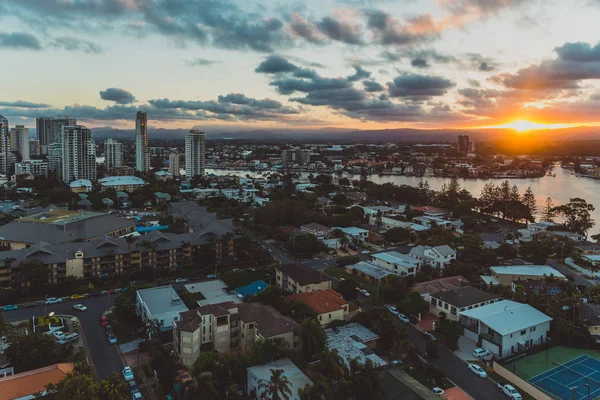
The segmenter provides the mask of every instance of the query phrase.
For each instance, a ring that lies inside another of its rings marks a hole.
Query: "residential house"
[[[419,292],[426,302],[430,303],[431,299],[431,296],[440,291],[452,290],[461,287],[470,285],[470,283],[467,279],[462,276],[458,275],[459,276],[452,276],[424,282],[416,283],[412,289]]]
[[[582,315],[586,322],[586,325],[592,338],[597,342],[595,343],[600,343],[600,304],[587,303],[579,305],[578,309],[580,315]]]
[[[104,189],[110,188],[118,191],[131,192],[146,185],[146,182],[140,178],[133,176],[113,176],[104,178],[97,180]]]
[[[70,190],[75,193],[86,193],[92,191],[93,187],[92,183],[90,180],[86,179],[81,179],[73,181],[68,185],[70,186]]]
[[[320,240],[324,240],[330,238],[333,233],[333,229],[330,228],[317,223],[309,223],[300,227],[300,231],[306,233],[310,234],[316,237]]]
[[[325,329],[327,339],[326,344],[329,350],[336,350],[338,354],[349,367],[351,360],[356,359],[363,364],[369,359],[375,367],[381,367],[388,363],[374,352],[376,348],[379,336],[365,327],[357,323],[351,323],[346,325]]]
[[[247,390],[246,394],[253,400],[262,399],[263,390],[260,386],[261,382],[270,380],[273,370],[282,370],[284,376],[290,384],[289,387],[291,394],[287,400],[299,400],[298,390],[307,385],[312,386],[313,382],[294,364],[287,358],[274,361],[266,364],[247,368]]]
[[[345,195],[348,200],[354,203],[360,203],[366,201],[367,201],[367,194],[364,192],[349,192],[345,193]]]
[[[349,316],[350,308],[349,302],[345,300],[341,294],[331,289],[327,289],[314,292],[309,292],[297,293],[286,297],[288,300],[304,304],[310,307],[317,315],[321,325],[327,325],[333,321],[338,320],[344,320]]]
[[[191,367],[201,351],[215,351],[221,353],[240,351],[244,352],[249,351],[257,340],[281,338],[294,350],[300,350],[302,346],[301,338],[298,332],[299,326],[292,318],[283,315],[273,307],[256,303],[240,303],[226,302],[215,304],[209,304],[190,311],[180,313],[180,319],[173,324],[173,349],[187,367]]]
[[[350,274],[358,276],[363,279],[373,282],[378,283],[382,280],[386,280],[388,276],[393,275],[397,275],[388,269],[380,266],[374,265],[373,263],[361,261],[355,264],[346,266],[345,271]]]
[[[567,278],[564,275],[550,266],[540,265],[510,265],[508,266],[494,266],[490,267],[491,279],[491,284],[512,285],[512,281],[517,281],[536,280],[551,276],[563,280]]]
[[[498,296],[481,290],[471,286],[466,286],[450,290],[440,291],[431,295],[430,308],[430,312],[437,316],[443,313],[447,319],[454,321],[458,321],[460,312],[487,305],[500,300]]]
[[[465,337],[475,341],[477,346],[485,348],[497,356],[503,358],[532,348],[546,342],[552,318],[528,305],[507,300],[503,300],[483,306],[460,312],[460,323]]]
[[[407,255],[393,251],[389,252],[372,254],[371,259],[372,264],[385,268],[397,275],[406,276],[415,276],[423,263],[423,261]]]
[[[442,270],[446,268],[452,261],[456,259],[456,253],[450,246],[446,245],[432,247],[419,245],[414,247],[410,251],[410,256],[423,261],[427,264]]]
[[[527,280],[513,281],[511,287],[512,292],[515,293],[519,290],[523,291],[523,293],[526,297],[532,295],[536,294],[545,289],[546,296],[553,296],[557,295],[561,292],[561,288],[559,282],[554,283],[550,284],[546,282],[542,279],[533,279],[531,280]]]
[[[367,230],[355,227],[333,227],[334,230],[340,230],[348,239],[353,240],[355,239],[361,242],[364,242],[369,236],[369,231]]]
[[[46,386],[50,384],[57,384],[67,376],[67,374],[72,373],[74,369],[74,363],[59,363],[28,371],[23,372],[16,374],[0,377],[0,399],[13,400],[26,400],[47,397]]]
[[[300,265],[292,264],[284,264],[275,267],[276,273],[276,285],[285,291],[293,293],[312,292],[322,290],[331,289],[331,279],[325,274]]]
[[[136,293],[136,314],[140,316],[142,320],[145,324],[151,321],[157,321],[160,325],[160,330],[168,330],[173,328],[173,323],[180,319],[180,313],[189,310],[183,302],[173,287],[169,285],[139,290]]]

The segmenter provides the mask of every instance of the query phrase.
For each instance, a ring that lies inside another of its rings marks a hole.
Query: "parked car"
[[[51,334],[58,340],[61,340],[65,338],[65,336],[64,332],[60,331],[55,331]]]
[[[398,311],[396,307],[395,306],[391,306],[390,308],[389,306],[389,310],[392,314],[397,315],[398,315],[399,312]]]
[[[103,292],[101,291],[95,291],[97,292],[93,292],[89,294],[89,297],[98,297],[103,295]]]
[[[175,281],[175,283],[182,283],[187,282],[187,279],[185,278],[177,278]]]
[[[400,321],[404,323],[409,323],[409,319],[405,314],[399,313],[397,315]]]
[[[48,305],[53,304],[62,303],[62,299],[60,298],[50,297],[45,300],[45,304]]]
[[[60,345],[64,345],[68,344],[73,343],[79,338],[79,334],[75,333],[71,333],[73,334],[65,335],[66,336],[62,339],[58,340],[57,344],[58,343]]]
[[[425,338],[426,339],[434,341],[438,340],[437,339],[431,332],[423,331],[423,335]]]
[[[216,278],[216,275],[214,274],[208,274],[207,277],[208,279],[212,279]]]
[[[520,394],[512,385],[508,384],[503,385],[499,384],[498,383],[499,390],[503,392],[506,395],[512,400],[521,400],[522,396]]]
[[[132,394],[131,399],[134,400],[143,400],[143,398],[142,394],[138,391],[138,392]]]
[[[78,311],[83,312],[87,310],[87,307],[85,305],[81,304],[77,304],[73,306],[73,309]]]
[[[26,302],[20,305],[22,306],[20,307],[25,308],[29,308],[33,307],[37,305],[35,302]]]
[[[14,305],[5,305],[2,310],[3,311],[10,311],[17,310],[18,308],[18,306]]]
[[[111,334],[108,334],[107,338],[110,344],[116,344],[117,342],[117,338],[115,334],[113,333],[109,333]]]
[[[129,380],[129,385],[130,391],[132,394],[136,392],[139,392],[139,389],[135,381],[136,380],[131,380],[130,382]]]
[[[366,290],[365,289],[361,289],[359,292],[363,295],[367,297],[370,297],[370,293]]]
[[[100,324],[103,328],[104,327],[108,325],[108,321],[106,317],[105,316],[101,316],[100,319]]]
[[[487,378],[487,374],[484,369],[480,366],[476,364],[472,363],[469,363],[468,365],[468,369],[472,371],[473,373],[482,378]]]
[[[77,300],[84,299],[85,297],[84,295],[78,294],[74,294],[70,296],[70,300]]]
[[[115,334],[114,333],[113,329],[111,325],[106,325],[105,328],[105,333],[107,336],[111,334]]]
[[[236,268],[231,271],[233,272],[239,272],[242,270],[238,268]]]
[[[478,358],[488,356],[490,353],[491,352],[487,349],[483,348],[477,348],[473,350],[473,356]]]
[[[134,375],[132,369],[128,366],[123,369],[122,374],[126,382],[128,382],[134,380]]]
[[[434,387],[432,390],[434,394],[435,394],[441,397],[442,396],[445,394],[444,390],[438,387]]]
[[[370,254],[370,251],[368,250],[363,250],[362,249],[361,254]]]

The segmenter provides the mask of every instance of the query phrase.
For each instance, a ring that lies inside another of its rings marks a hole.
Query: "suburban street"
[[[576,271],[570,269],[563,264],[553,260],[547,259],[547,265],[550,266],[558,271],[563,274],[572,276],[574,279],[574,284],[578,285],[582,285],[588,287],[594,286],[594,281],[587,279],[583,277]]]
[[[116,345],[110,345],[105,335],[104,328],[100,326],[99,319],[103,312],[114,305],[114,295],[110,295],[109,299],[105,294],[104,296],[74,301],[65,301],[59,304],[26,308],[2,313],[6,322],[14,322],[29,319],[35,316],[42,316],[50,313],[72,315],[79,318],[86,346],[92,359],[93,367],[97,375],[98,379],[102,379],[112,372],[116,372],[120,373],[124,366]],[[88,309],[84,312],[79,312],[72,309],[73,304],[84,304]]]

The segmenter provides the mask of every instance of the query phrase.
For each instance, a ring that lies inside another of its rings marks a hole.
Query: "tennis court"
[[[555,367],[530,379],[529,382],[565,400],[584,400],[588,399],[588,388],[584,385],[589,385],[589,399],[595,399],[600,397],[600,360],[594,358],[587,355],[583,355],[563,364],[554,362]]]

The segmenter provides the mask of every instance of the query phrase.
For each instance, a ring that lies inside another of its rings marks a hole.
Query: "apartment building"
[[[290,349],[300,350],[302,346],[301,338],[298,332],[300,326],[289,317],[283,315],[271,306],[256,304],[225,302],[223,303],[206,305],[180,314],[181,318],[173,323],[173,348],[184,364],[190,368],[200,352],[213,350],[220,353],[227,353],[235,351],[245,352],[250,350],[257,340],[263,340],[280,338],[290,345]]]
[[[305,267],[300,265],[292,264],[283,264],[275,267],[276,273],[276,285],[285,291],[293,293],[312,292],[322,290],[331,289],[331,281],[328,276],[322,273]]]

